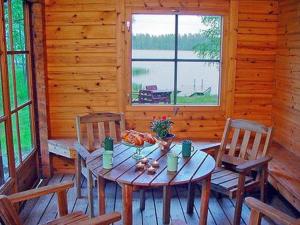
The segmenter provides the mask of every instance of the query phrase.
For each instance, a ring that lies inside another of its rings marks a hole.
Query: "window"
[[[220,105],[220,99],[221,58],[222,16],[180,15],[132,14],[132,64],[131,69],[132,79],[131,83],[132,99],[132,105],[146,104],[177,105]]]
[[[35,145],[33,127],[34,129],[33,117],[32,80],[31,53],[29,35],[29,9],[27,3],[22,0],[4,0],[4,3],[1,3],[0,15],[4,18],[5,25],[0,28],[0,38],[6,41],[1,43],[0,48],[1,66],[0,105],[0,186],[9,178],[9,169],[12,165],[9,165],[8,152],[14,152],[14,161],[16,167],[22,164],[25,159],[34,149]],[[12,138],[8,138],[8,133],[12,133]],[[9,149],[8,146],[12,146],[13,149]]]

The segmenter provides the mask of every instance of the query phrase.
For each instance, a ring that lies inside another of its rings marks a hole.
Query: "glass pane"
[[[3,122],[1,123],[0,124],[0,186],[5,183],[5,182],[9,177],[8,157],[7,151],[6,140],[5,123]]]
[[[11,55],[9,55],[7,56],[8,70],[9,85],[9,89],[10,101],[11,109],[14,109],[15,107],[14,90],[14,82],[12,68],[12,59]]]
[[[14,50],[25,50],[25,45],[26,41],[25,40],[24,21],[24,15],[23,0],[13,0],[11,1],[12,13],[12,17],[13,37],[13,44]]]
[[[12,117],[12,126],[13,138],[13,142],[15,158],[15,163],[17,167],[20,163],[19,154],[19,143],[17,133],[16,114],[13,114]]]
[[[179,15],[178,18],[178,58],[183,59],[220,59],[221,49],[221,25],[222,17],[218,16],[206,16],[184,15]]]
[[[15,67],[16,78],[17,96],[18,105],[20,105],[28,101],[29,99],[28,79],[27,68],[26,55],[14,55]]]
[[[138,14],[132,16],[132,58],[141,58],[152,59],[156,58],[173,59],[175,55],[174,49],[175,49],[175,15],[150,15]]]
[[[133,103],[140,104],[168,104],[173,103],[174,77],[174,62],[132,62],[132,99]],[[147,95],[151,95],[148,98]]]
[[[205,105],[219,105],[219,98],[220,70],[220,63],[193,62],[179,62],[178,65],[177,92],[178,90],[177,99],[177,104],[182,104]]]
[[[8,1],[4,1],[4,8],[5,24],[6,38],[6,42],[7,50],[11,50],[10,39],[10,33],[9,18]]]
[[[22,155],[22,159],[25,159],[26,157],[31,151],[33,147],[32,139],[31,122],[30,110],[30,106],[26,106],[26,107],[20,110],[18,114],[19,116],[20,137],[21,143]]]

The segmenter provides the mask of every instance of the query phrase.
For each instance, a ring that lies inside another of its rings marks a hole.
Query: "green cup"
[[[104,149],[109,151],[113,151],[113,139],[110,137],[106,137],[103,142],[104,146]]]
[[[189,140],[186,140],[182,141],[182,156],[185,157],[189,157],[191,156],[191,152],[194,151],[194,146],[192,146],[192,142]]]
[[[111,169],[113,165],[113,152],[111,151],[104,151],[103,154],[103,168],[106,169]]]
[[[178,168],[178,160],[179,156],[177,154],[173,153],[168,153],[167,158],[167,170],[171,172],[176,172]]]

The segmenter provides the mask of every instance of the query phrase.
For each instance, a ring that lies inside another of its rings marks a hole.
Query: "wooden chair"
[[[148,85],[147,87],[146,85],[146,90],[151,90],[149,91],[157,90],[157,85]]]
[[[67,198],[67,194],[66,190],[73,187],[73,182],[69,182],[55,185],[47,186],[31,190],[18,193],[8,196],[0,195],[0,225],[2,221],[2,223],[6,225],[20,225],[22,224],[17,212],[13,204],[39,197],[45,195],[52,193],[57,193],[58,201],[58,212],[59,218],[47,223],[48,224],[62,225],[66,224],[73,225],[71,224],[82,225],[87,225],[85,224],[94,225],[107,225],[115,222],[121,219],[121,213],[114,213],[108,214],[91,219],[86,215],[82,212],[75,212],[68,215]]]
[[[268,163],[271,159],[270,157],[266,156],[270,142],[272,129],[252,121],[244,120],[236,120],[228,119],[225,127],[219,151],[217,152],[216,163],[216,167],[212,174],[211,181],[211,189],[218,193],[226,195],[232,198],[236,197],[236,202],[234,220],[233,224],[236,225],[240,224],[242,204],[243,203],[244,193],[249,191],[252,189],[260,187],[261,199],[263,201],[265,197],[265,185],[267,181]],[[189,185],[190,193],[188,200],[187,212],[191,213],[193,209],[194,199],[194,185]]]
[[[138,99],[138,103],[157,103],[157,104],[162,102],[163,103],[168,103],[169,101],[168,97],[164,96],[160,96],[156,97],[153,95],[153,91],[151,90],[140,90],[139,93]]]
[[[245,199],[245,200],[247,204],[251,209],[251,211],[249,225],[260,225],[261,220],[261,216],[264,215],[273,220],[273,221],[283,225],[300,225],[300,219],[293,218],[286,214],[252,197],[249,197]]]
[[[86,169],[86,160],[89,154],[96,149],[101,147],[103,141],[106,135],[108,135],[113,138],[115,142],[120,138],[121,134],[125,129],[125,125],[124,114],[112,113],[100,112],[102,113],[94,113],[82,116],[76,116],[76,126],[78,142],[76,146],[77,155],[76,160],[76,179],[77,197],[80,198],[81,196],[81,174],[88,178],[88,199],[90,206],[91,206],[92,202],[92,194],[93,180],[92,173]],[[89,215],[92,216],[93,215],[92,208],[94,207],[90,207],[89,208]]]
[[[141,90],[139,91],[138,102],[141,103],[159,103],[153,99],[153,94],[151,90]]]

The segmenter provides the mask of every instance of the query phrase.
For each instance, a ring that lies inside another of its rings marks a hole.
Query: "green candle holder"
[[[132,158],[137,159],[135,160],[139,160],[143,158],[144,158],[144,156],[141,152],[143,148],[144,147],[136,147],[136,152],[133,154]]]

